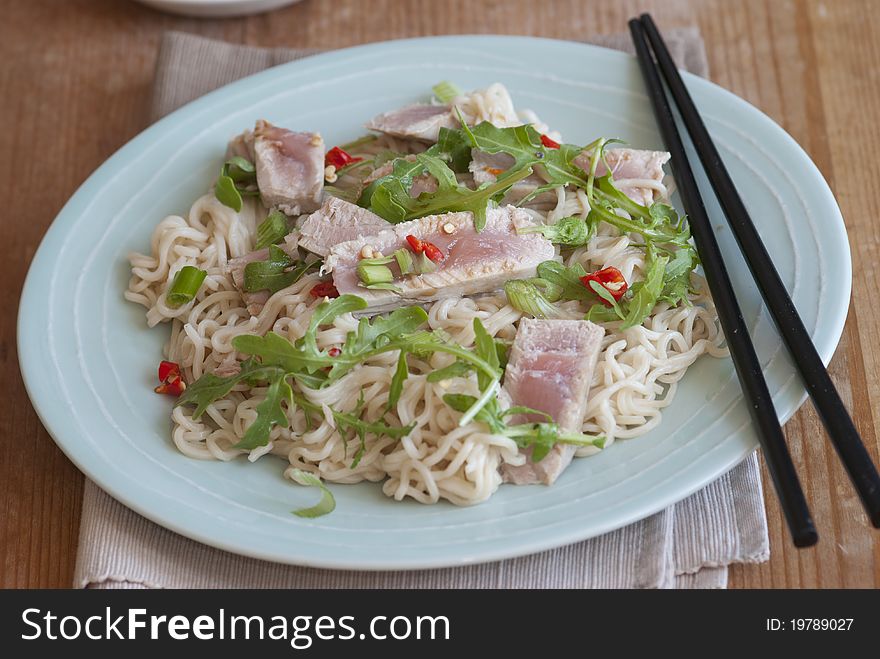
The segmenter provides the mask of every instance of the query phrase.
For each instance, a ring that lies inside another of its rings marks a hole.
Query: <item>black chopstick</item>
[[[783,435],[761,367],[750,338],[725,265],[711,226],[660,78],[646,40],[643,25],[634,18],[629,24],[639,64],[664,142],[671,155],[671,165],[719,318],[737,374],[762,446],[770,474],[794,543],[798,547],[812,546],[819,539]]]
[[[713,188],[755,281],[796,366],[832,443],[852,481],[873,526],[880,528],[880,476],[803,323],[764,245],[687,89],[651,16],[643,13],[641,21],[667,84]]]

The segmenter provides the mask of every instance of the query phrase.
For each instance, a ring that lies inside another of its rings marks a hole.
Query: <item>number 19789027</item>
[[[854,618],[795,618],[784,620],[776,618],[768,618],[766,621],[766,631],[849,631],[854,621]]]

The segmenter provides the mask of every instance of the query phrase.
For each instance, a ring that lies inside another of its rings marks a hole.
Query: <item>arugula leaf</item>
[[[665,301],[674,307],[682,302],[689,304],[688,295],[691,289],[690,280],[690,274],[698,263],[697,252],[692,248],[683,248],[675,252],[666,266],[663,288],[658,301]]]
[[[299,517],[310,518],[314,518],[322,516],[331,512],[335,509],[336,505],[335,499],[330,491],[323,483],[320,478],[311,473],[298,469],[293,469],[289,472],[292,479],[299,484],[306,486],[316,487],[320,489],[322,494],[321,500],[315,506],[299,509],[291,512]]]
[[[425,216],[450,212],[469,211],[473,213],[476,231],[480,231],[485,225],[487,208],[492,198],[504,192],[517,182],[532,173],[528,168],[501,178],[494,183],[487,184],[475,190],[457,183],[454,173],[441,158],[426,152],[416,156],[416,163],[398,160],[391,175],[378,180],[370,199],[370,210],[392,223],[398,223]],[[429,171],[438,180],[438,190],[432,193],[424,192],[416,198],[410,196],[413,174],[418,174]],[[413,168],[413,163],[419,167]]]
[[[489,154],[506,153],[514,158],[514,163],[507,169],[507,173],[525,169],[535,164],[543,162],[547,150],[541,142],[540,135],[531,125],[523,125],[505,128],[497,127],[487,120],[471,128],[462,123],[462,130],[470,140],[472,147]]]
[[[307,345],[317,352],[317,347],[315,339],[315,334],[319,327],[332,324],[337,317],[344,314],[361,310],[367,307],[366,301],[360,297],[349,294],[345,294],[323,303],[316,308],[310,320],[309,327],[304,338]]]
[[[611,307],[607,307],[601,303],[597,303],[590,307],[585,316],[584,319],[596,323],[611,322],[621,320],[621,315],[616,308]]]
[[[586,187],[587,183],[580,168],[573,164],[573,160],[583,151],[582,146],[563,144],[553,149],[544,146],[541,140],[541,135],[531,124],[505,128],[499,128],[488,122],[483,122],[472,128],[467,128],[464,124],[462,129],[470,138],[472,146],[489,154],[506,153],[514,158],[514,164],[499,180],[507,178],[517,171],[538,166],[542,168],[549,183],[566,185],[570,184],[580,187]]]
[[[427,375],[426,380],[429,382],[434,383],[449,379],[456,377],[465,377],[474,371],[473,365],[457,360],[450,365],[438,370],[434,371]]]
[[[267,332],[265,336],[249,335],[241,335],[233,338],[232,345],[239,352],[260,358],[263,365],[279,368],[290,374],[305,369],[306,359],[302,352],[296,349],[288,340],[273,332]]]
[[[672,245],[689,248],[690,230],[684,217],[679,217],[672,207],[659,202],[655,203],[649,208],[636,203],[616,188],[610,173],[598,179],[598,189],[605,204],[596,203],[589,214],[593,216],[593,221],[604,221],[614,226],[623,233],[637,233],[643,236],[646,242],[654,242],[657,246]],[[611,211],[614,206],[624,209],[631,217],[625,218]]]
[[[336,379],[373,354],[390,350],[397,345],[401,349],[409,343],[409,339],[413,339],[414,344],[419,343],[420,337],[412,335],[427,322],[427,313],[420,307],[403,307],[395,310],[386,316],[378,316],[372,319],[360,318],[356,332],[349,333],[339,355],[333,358],[333,364],[328,376],[331,379]]]
[[[594,302],[594,294],[582,284],[581,278],[587,274],[580,264],[568,267],[556,261],[545,261],[537,266],[537,273],[539,277],[555,285],[561,289],[561,299],[570,300],[576,300]]]
[[[378,316],[372,319],[362,318],[356,331],[349,333],[338,355],[333,356],[317,347],[316,336],[319,327],[329,324],[339,315],[365,308],[366,302],[357,296],[344,295],[316,307],[305,335],[294,344],[270,331],[264,336],[244,335],[233,338],[233,347],[240,352],[260,357],[263,364],[277,366],[304,382],[325,386],[341,377],[358,364],[373,356],[394,350],[406,350],[417,354],[439,348],[440,342],[428,332],[416,332],[427,320],[427,313],[421,307],[406,307],[398,309],[386,316]],[[321,376],[309,377],[321,370]],[[449,352],[453,347],[444,347]],[[329,366],[329,371],[323,372]]]
[[[415,427],[415,423],[403,427],[391,426],[382,420],[374,421],[366,421],[353,414],[345,413],[331,410],[338,427],[342,432],[352,429],[361,432],[398,439],[405,437],[411,433]]]
[[[440,189],[456,189],[460,187],[453,171],[442,157],[420,154],[416,156],[418,162],[422,163],[429,174],[433,176],[438,181]]]
[[[252,382],[271,379],[277,374],[278,369],[271,366],[266,366],[253,359],[248,359],[240,364],[240,370],[238,374],[222,377],[206,373],[193,383],[188,386],[176,401],[175,405],[196,405],[192,416],[193,420],[199,420],[210,404],[217,400],[226,396],[236,384],[243,381]]]
[[[499,367],[499,360],[494,339],[488,333],[479,318],[475,317],[473,320],[473,328],[475,335],[475,353],[489,364],[496,369]],[[478,380],[478,385],[481,390],[485,389],[490,384],[492,380],[498,379],[491,376],[484,372],[478,372],[477,376]]]
[[[254,408],[258,416],[248,428],[243,437],[233,448],[252,449],[268,444],[271,430],[273,426],[288,427],[289,421],[281,403],[286,401],[289,406],[293,404],[293,392],[282,371],[278,371],[270,382],[265,399]]]
[[[408,195],[413,182],[413,178],[425,172],[425,166],[416,160],[405,156],[397,156],[392,161],[392,171],[388,174],[379,178],[372,182],[365,188],[357,202],[359,206],[372,209],[375,192],[382,186],[401,185]],[[433,147],[424,153],[429,154],[434,152]]]
[[[589,280],[589,286],[597,296],[608,304],[603,305],[612,310],[620,319],[624,319],[625,317],[618,302],[606,287],[594,280]]]
[[[556,224],[527,227],[517,229],[517,234],[540,233],[553,243],[571,247],[576,247],[586,245],[595,233],[595,225],[575,216],[569,216],[559,220]]]
[[[648,268],[643,281],[638,282],[631,288],[632,296],[629,301],[627,314],[623,325],[624,329],[639,325],[648,317],[657,303],[663,289],[664,277],[668,260],[668,256],[654,256],[653,251],[649,246],[648,255]]]
[[[404,383],[409,374],[405,351],[401,351],[398,360],[394,375],[393,375],[389,390],[389,397],[387,405],[388,410],[393,409],[398,403],[403,390]]]
[[[437,144],[437,154],[448,162],[452,170],[458,173],[469,172],[469,165],[472,159],[472,148],[471,143],[468,137],[463,131],[450,129],[445,127],[441,127]]]
[[[674,226],[678,226],[680,219],[677,213],[670,205],[660,202],[654,202],[648,209],[649,216],[655,226],[664,223]]]
[[[501,375],[499,350],[496,342],[488,333],[479,318],[473,318],[473,328],[475,335],[475,345],[474,352],[478,358],[489,366],[491,370],[477,370],[477,377],[478,386],[481,391],[480,397],[475,399],[471,407],[466,410],[459,421],[460,427],[468,424],[472,419],[497,416],[498,412],[498,401],[495,395],[500,384]]]
[[[478,402],[478,398],[466,394],[450,393],[443,396],[444,402],[456,411],[466,414],[475,407]],[[487,406],[483,406],[474,413],[473,420],[481,422],[488,426],[493,434],[503,434],[504,424],[499,419]]]
[[[309,262],[305,261],[297,261],[276,245],[270,245],[267,259],[263,261],[257,261],[246,264],[244,274],[244,290],[248,292],[267,290],[272,294],[294,284],[308,272],[319,268],[322,263],[318,260]]]
[[[585,318],[594,322],[608,322],[623,319],[622,329],[640,325],[651,313],[658,302],[664,289],[665,274],[669,257],[665,255],[658,255],[650,243],[647,249],[646,261],[647,269],[644,280],[634,283],[620,301],[614,303],[611,308],[598,304],[592,306]],[[613,301],[613,297],[596,282],[589,282],[597,294],[605,300]]]

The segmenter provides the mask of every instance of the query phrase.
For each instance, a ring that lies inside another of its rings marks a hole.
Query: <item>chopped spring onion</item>
[[[417,268],[420,274],[429,274],[436,271],[437,267],[436,263],[429,258],[424,252],[423,252],[418,255],[419,262],[418,260]]]
[[[240,212],[242,207],[242,199],[241,194],[236,187],[233,179],[229,175],[221,174],[215,185],[215,197],[224,205],[231,208],[237,212]]]
[[[504,290],[511,306],[520,311],[536,318],[555,318],[561,315],[560,309],[553,305],[551,301],[560,299],[563,291],[561,287],[555,284],[539,278],[535,278],[527,280],[512,280],[505,283]]]
[[[370,264],[368,259],[364,259],[359,264],[357,268],[357,273],[360,280],[366,287],[374,286],[380,284],[391,284],[394,278],[391,269],[385,265],[377,264]]]
[[[224,163],[219,176],[215,185],[215,196],[223,204],[239,213],[242,207],[242,195],[255,196],[260,192],[255,189],[256,183],[256,172],[254,164],[242,157],[236,156]]]
[[[309,261],[298,261],[289,255],[276,245],[270,245],[268,257],[263,261],[257,261],[249,263],[245,266],[244,277],[244,290],[251,293],[263,290],[267,290],[273,294],[296,283],[308,272],[319,269],[321,265],[321,260]]]
[[[364,287],[371,290],[389,290],[397,293],[401,293],[402,291],[399,287],[391,283],[386,283],[381,283],[365,285]]]
[[[257,240],[254,246],[255,250],[258,250],[280,242],[289,232],[288,219],[286,215],[279,211],[272,211],[261,224],[257,227],[256,236]]]
[[[379,257],[368,258],[364,258],[359,261],[360,264],[369,265],[387,265],[391,263],[396,259],[392,256],[377,256]]]
[[[402,248],[395,251],[393,255],[396,260],[402,275],[406,275],[413,272],[413,261],[412,254],[407,250]]]
[[[442,81],[431,88],[436,98],[442,103],[449,103],[457,96],[461,95],[462,91],[453,83],[448,81]]]
[[[255,165],[246,159],[240,156],[235,156],[227,161],[224,166],[225,171],[224,173],[237,182],[252,183],[256,180],[256,172]]]
[[[177,308],[193,300],[208,273],[193,266],[184,266],[175,276],[173,281],[166,295],[166,304],[172,308]]]
[[[298,469],[292,469],[290,472],[291,479],[301,485],[320,488],[322,494],[322,498],[315,506],[299,509],[291,512],[299,517],[310,518],[314,518],[328,514],[334,510],[336,506],[335,498],[319,477],[311,473]]]

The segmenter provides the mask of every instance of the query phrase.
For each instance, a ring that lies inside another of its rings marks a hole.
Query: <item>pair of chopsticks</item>
[[[815,545],[818,536],[774,408],[773,403],[695,180],[661,78],[662,73],[709,180],[779,332],[790,353],[817,411],[874,527],[880,528],[880,477],[834,385],[763,244],[651,16],[645,13],[638,19],[631,19],[629,25],[641,71],[664,142],[671,155],[671,165],[706,277],[744,394],[763,449],[768,468],[794,543],[798,548]]]

